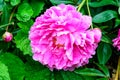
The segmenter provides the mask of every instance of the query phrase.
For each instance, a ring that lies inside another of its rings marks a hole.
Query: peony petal
[[[73,55],[71,47],[70,49],[67,49],[66,52],[67,53],[65,53],[69,60],[73,60]]]

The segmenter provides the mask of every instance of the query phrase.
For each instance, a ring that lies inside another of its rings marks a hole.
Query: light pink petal
[[[92,22],[92,18],[89,16],[82,16],[82,19],[80,24],[78,25],[80,26],[79,29],[80,30],[87,30],[90,26]]]
[[[44,64],[48,64],[51,59],[52,54],[51,53],[50,51],[46,51],[44,55],[43,56],[43,62]]]
[[[43,54],[42,56],[39,52],[39,54],[37,53],[33,55],[33,58],[34,60],[42,62],[43,56]]]

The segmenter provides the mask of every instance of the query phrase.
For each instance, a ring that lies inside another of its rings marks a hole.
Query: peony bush
[[[119,70],[120,64],[120,57],[119,59],[120,51],[119,53],[120,47],[120,16],[119,18],[120,13],[119,0],[79,0],[1,0],[0,3],[0,61],[0,79],[3,80],[119,80],[120,76],[120,68]]]

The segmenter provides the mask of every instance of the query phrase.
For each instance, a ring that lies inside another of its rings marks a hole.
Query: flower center
[[[64,44],[61,44],[57,43],[57,40],[54,36],[53,41],[53,45],[58,48],[60,48],[64,47]]]

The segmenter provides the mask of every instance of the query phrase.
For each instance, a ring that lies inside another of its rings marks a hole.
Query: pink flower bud
[[[10,42],[12,40],[13,36],[10,32],[5,32],[2,37],[4,38],[2,39],[6,42]]]
[[[97,42],[100,42],[102,35],[102,33],[100,29],[99,28],[94,28],[92,31],[96,34],[94,36],[95,42],[99,43]]]

